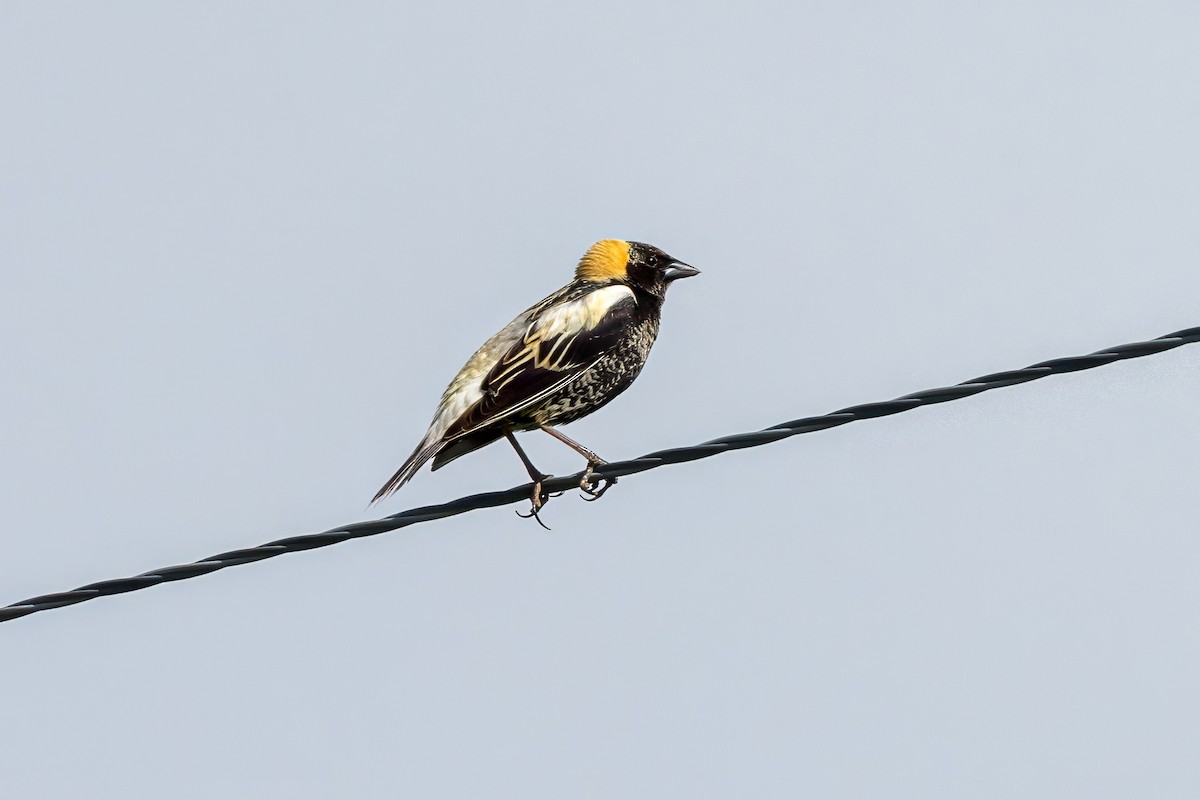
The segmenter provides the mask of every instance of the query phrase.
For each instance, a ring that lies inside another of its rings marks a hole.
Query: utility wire
[[[594,477],[615,478],[683,462],[707,458],[727,451],[756,447],[797,435],[828,429],[854,421],[892,415],[923,406],[945,402],[1054,375],[1099,367],[1117,361],[1146,356],[1200,341],[1200,327],[1186,329],[1151,340],[1112,347],[1091,354],[1043,361],[1025,368],[985,375],[956,385],[912,393],[893,400],[851,406],[823,415],[796,419],[760,431],[729,435],[696,445],[656,451],[631,460],[613,462],[593,470]],[[441,504],[410,509],[376,520],[353,523],[323,532],[280,539],[254,547],[221,553],[192,563],[161,568],[135,576],[97,582],[70,591],[41,595],[0,608],[0,622],[105,596],[144,589],[162,583],[193,578],[223,569],[295,552],[321,548],[483,508],[497,507],[530,499],[533,484],[529,483],[506,490],[472,495]],[[543,481],[543,490],[556,493],[579,486],[583,472]]]

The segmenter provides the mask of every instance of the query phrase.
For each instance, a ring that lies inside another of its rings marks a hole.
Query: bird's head
[[[594,244],[581,259],[576,270],[576,279],[600,283],[623,283],[661,298],[665,297],[668,285],[675,280],[699,274],[699,270],[675,259],[660,249],[648,244],[611,239],[605,239]]]

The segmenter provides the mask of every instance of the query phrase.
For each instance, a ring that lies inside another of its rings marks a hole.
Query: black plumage
[[[591,247],[578,265],[574,281],[525,311],[480,347],[447,388],[427,434],[409,458],[375,496],[375,502],[400,488],[431,458],[434,471],[453,460],[501,438],[509,438],[534,480],[534,512],[544,501],[539,482],[546,476],[534,469],[511,433],[542,428],[584,455],[590,468],[605,463],[594,454],[551,428],[578,419],[604,406],[631,385],[644,365],[659,331],[662,306],[669,283],[699,272],[651,245],[604,239]],[[580,488],[598,496],[589,483],[587,478]]]

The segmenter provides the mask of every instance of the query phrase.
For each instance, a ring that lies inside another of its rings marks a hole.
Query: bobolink
[[[537,471],[512,434],[516,431],[541,429],[574,449],[587,460],[587,470],[580,488],[595,499],[607,489],[610,482],[593,489],[592,469],[607,462],[550,426],[569,423],[597,410],[629,387],[642,369],[659,330],[661,309],[669,283],[700,272],[648,244],[609,239],[596,242],[579,261],[573,281],[518,316],[481,346],[446,388],[426,435],[407,460],[374,497],[373,504],[400,488],[431,458],[433,471],[457,458],[506,437],[519,456],[534,483],[532,498],[534,515],[547,500],[540,483],[549,476]]]

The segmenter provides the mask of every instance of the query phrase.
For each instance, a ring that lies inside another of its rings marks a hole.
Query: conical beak
[[[672,262],[664,273],[664,279],[668,283],[678,279],[690,277],[700,274],[700,271],[682,262]]]

